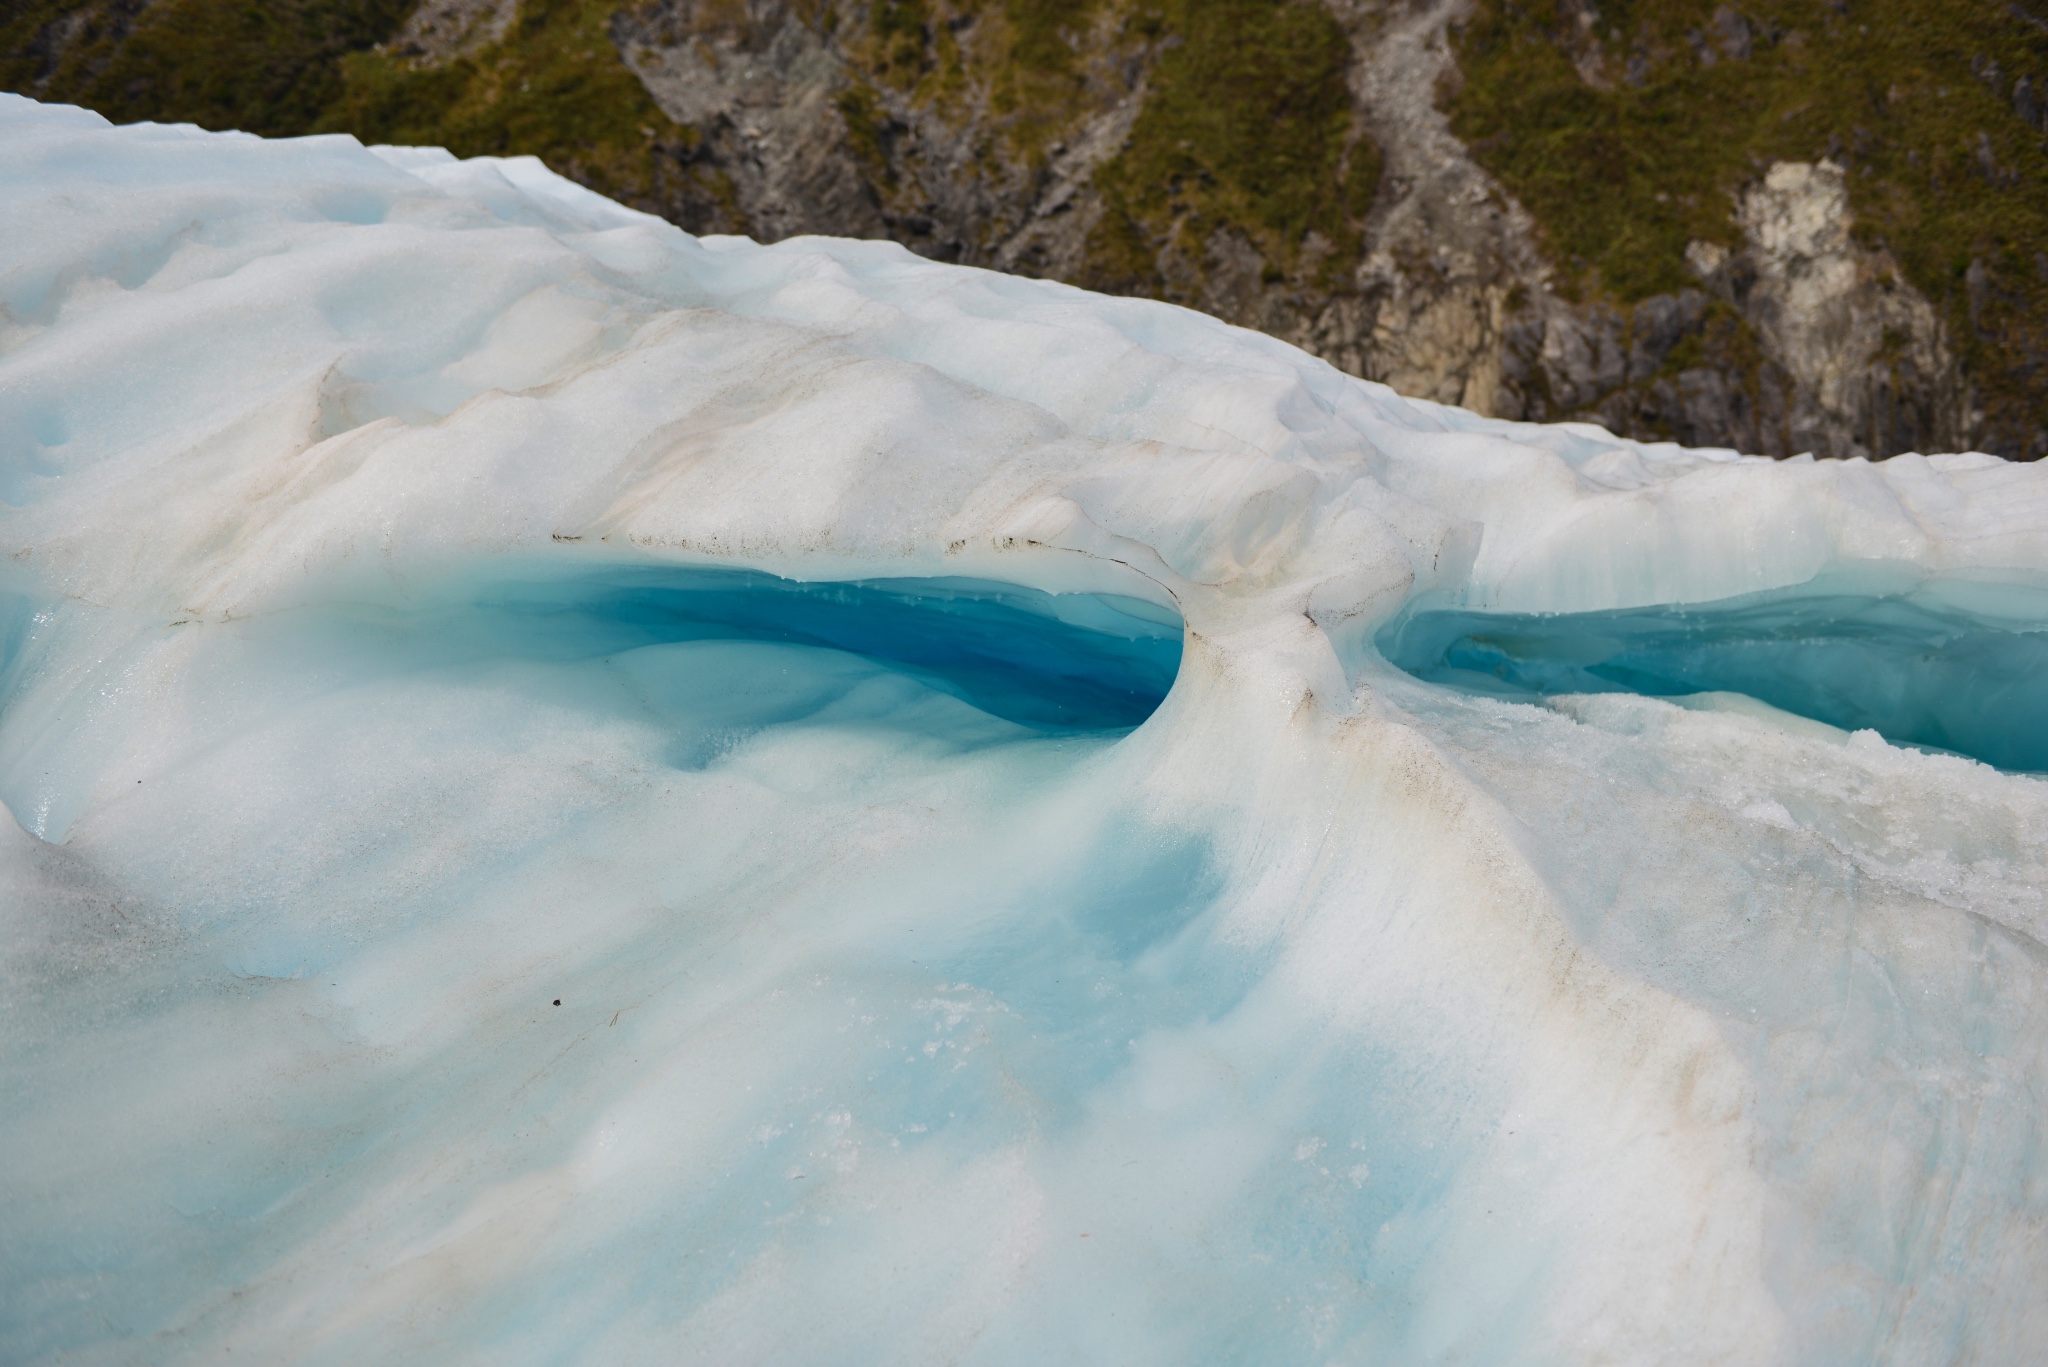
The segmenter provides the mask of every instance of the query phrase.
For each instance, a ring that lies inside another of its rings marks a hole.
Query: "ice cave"
[[[1275,341],[1172,306],[925,261],[885,242],[696,238],[518,160],[134,124],[0,94],[0,802],[0,1359],[10,1363],[1921,1364],[2041,1362],[2048,1334],[2048,471],[1975,453],[1785,462],[1494,420],[1396,395]]]

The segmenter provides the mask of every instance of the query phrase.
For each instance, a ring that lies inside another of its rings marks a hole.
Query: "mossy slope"
[[[1152,70],[1150,88],[1127,145],[1096,175],[1108,211],[1091,244],[1089,284],[1127,292],[1158,293],[1162,251],[1199,263],[1213,232],[1237,232],[1259,249],[1275,278],[1302,264],[1303,249],[1314,246],[1323,286],[1335,285],[1357,258],[1362,223],[1378,185],[1381,168],[1377,149],[1358,132],[1346,80],[1349,42],[1327,10],[1298,0],[1180,0],[1141,10],[1136,18],[1154,34],[1172,34]]]
[[[689,192],[688,154],[695,136],[667,118],[621,61],[609,34],[613,0],[525,0],[503,41],[439,65],[420,65],[385,50],[355,51],[341,60],[341,91],[311,126],[353,133],[366,141],[445,146],[459,156],[537,154],[563,173],[625,202],[659,211],[677,194]]]
[[[270,136],[290,136],[315,129],[344,90],[342,58],[390,38],[416,6],[417,0],[138,0],[114,0],[82,5],[74,0],[17,0],[0,12],[0,87],[93,107],[115,121],[191,122],[213,129],[235,128]]]
[[[1735,246],[1734,197],[1773,162],[1833,160],[1844,166],[1859,237],[1889,250],[1910,282],[1938,305],[1985,414],[1986,445],[2040,456],[2048,413],[2048,127],[2048,25],[1999,0],[1754,0],[1738,8],[1708,0],[1606,0],[1598,6],[1549,0],[1482,0],[1456,45],[1464,84],[1451,98],[1455,130],[1537,219],[1568,291],[1628,303],[1693,284],[1684,252],[1692,240]]]

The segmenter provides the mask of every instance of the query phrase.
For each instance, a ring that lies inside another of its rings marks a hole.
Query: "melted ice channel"
[[[2031,1363],[2048,1337],[2048,806],[2040,693],[2048,479],[1977,454],[1779,463],[1474,417],[1347,377],[1283,344],[1171,307],[924,262],[886,243],[695,238],[519,161],[132,126],[0,95],[0,799],[0,1360],[23,1363]]]

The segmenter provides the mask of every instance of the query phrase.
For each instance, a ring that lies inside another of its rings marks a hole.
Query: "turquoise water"
[[[1778,708],[1849,730],[1872,729],[1893,742],[1957,752],[2010,771],[2048,771],[2048,594],[2032,584],[1947,581],[1857,593],[1852,582],[1839,580],[1714,602],[1561,614],[1495,613],[1416,605],[1379,632],[1378,645],[1388,661],[1425,680],[1516,699],[1612,691],[1665,697],[1717,691],[1744,693]]]
[[[504,587],[480,594],[480,608],[522,620],[515,629],[606,651],[695,640],[755,640],[824,647],[890,663],[994,716],[1044,731],[1128,729],[1151,715],[1172,685],[1180,661],[1182,626],[1173,613],[1119,596],[1061,595],[971,579],[917,579],[803,583],[756,572],[715,569],[661,569]]]

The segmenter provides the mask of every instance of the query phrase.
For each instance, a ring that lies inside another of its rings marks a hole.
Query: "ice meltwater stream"
[[[1669,698],[1715,692],[1738,693],[1847,731],[1870,729],[1895,742],[1953,751],[2011,771],[2048,771],[2048,586],[2028,575],[1912,581],[1876,568],[1726,600],[1572,613],[1490,613],[1417,604],[1380,630],[1378,644],[1389,660],[1421,678],[1509,698],[1619,692]]]

